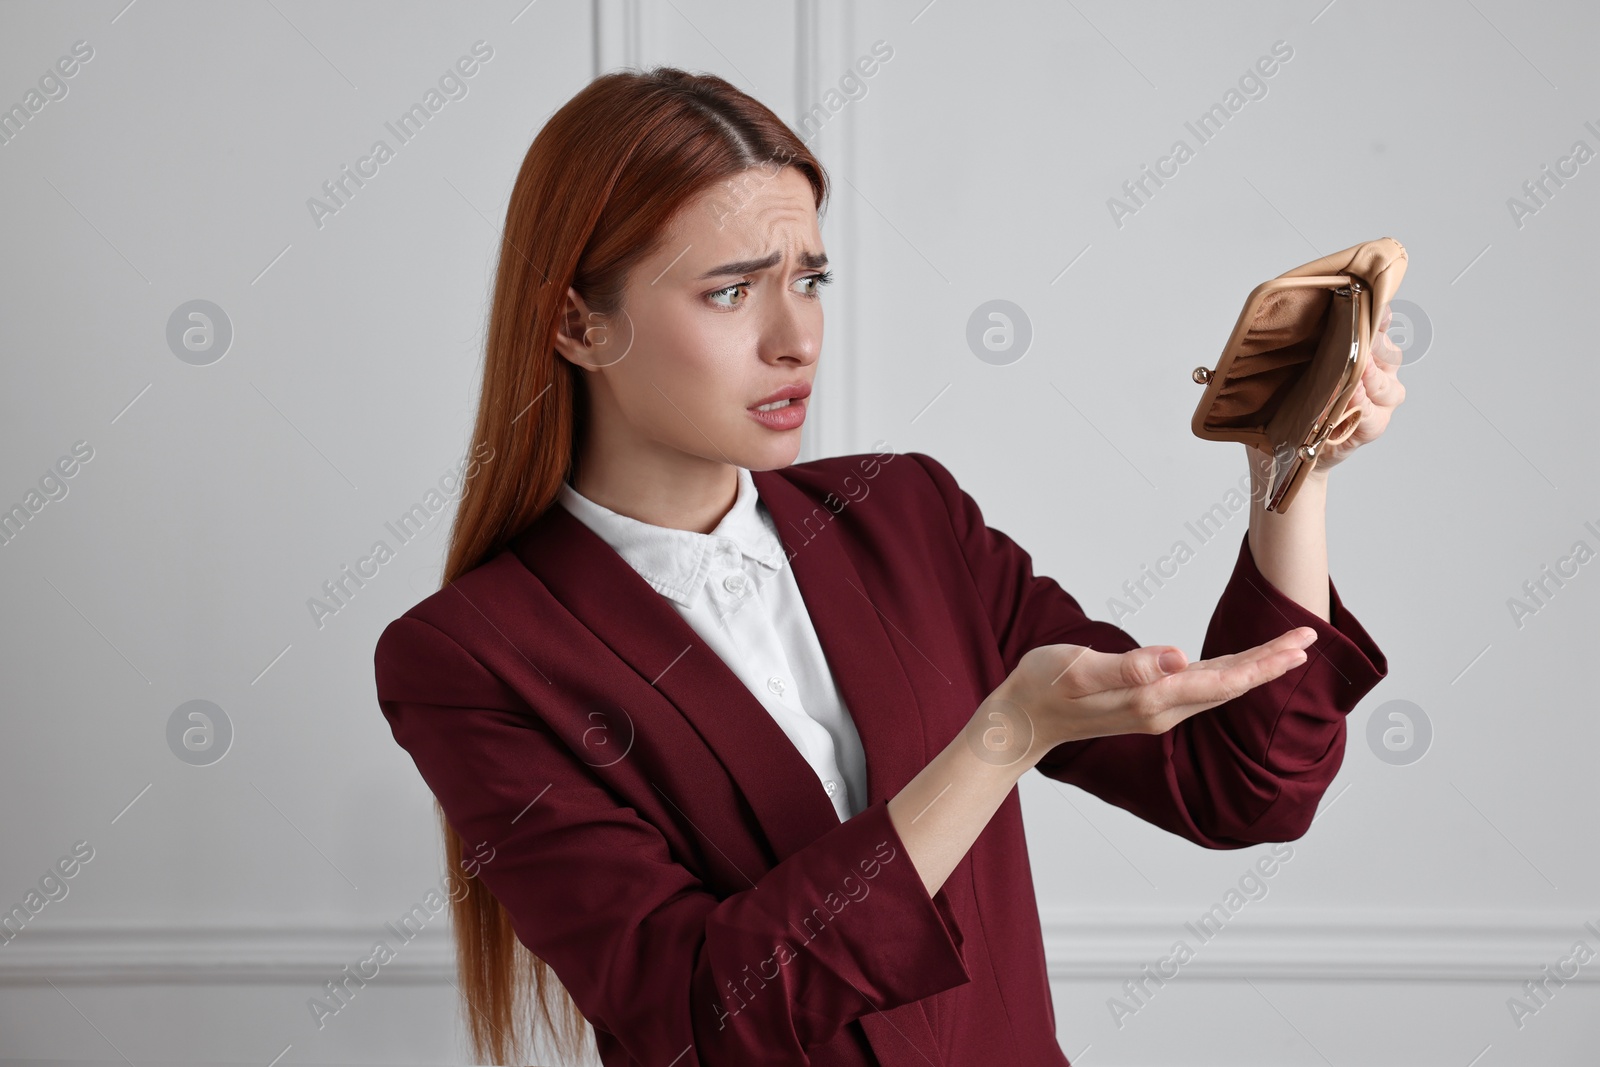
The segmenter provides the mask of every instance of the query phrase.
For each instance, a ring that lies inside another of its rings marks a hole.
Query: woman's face
[[[628,280],[622,310],[609,322],[591,314],[573,292],[578,318],[588,329],[589,346],[561,337],[557,343],[563,355],[588,369],[592,443],[614,460],[644,458],[670,466],[681,455],[758,470],[785,467],[797,458],[808,399],[795,399],[763,421],[753,409],[789,385],[809,393],[822,340],[823,312],[820,297],[826,266],[811,185],[797,168],[757,167],[711,189],[678,213],[658,251],[637,267]]]

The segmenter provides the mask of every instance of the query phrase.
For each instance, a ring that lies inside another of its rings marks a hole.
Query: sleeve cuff
[[[850,840],[828,843],[831,855],[855,858],[840,871],[840,895],[852,897],[851,909],[857,910],[852,927],[844,931],[855,948],[856,961],[870,988],[883,997],[879,1009],[912,1002],[973,980],[962,953],[963,936],[943,886],[931,897],[890,817],[887,800],[877,801],[846,822],[840,829]],[[854,907],[871,899],[870,895],[881,894],[882,907]]]
[[[1238,652],[1270,640],[1297,626],[1309,626],[1317,632],[1317,641],[1310,646],[1307,663],[1288,673],[1311,672],[1328,675],[1326,695],[1347,712],[1389,672],[1385,655],[1361,623],[1344,604],[1335,584],[1329,579],[1330,619],[1325,620],[1283,593],[1259,571],[1246,534],[1241,539],[1235,570],[1221,597],[1204,641],[1203,658]]]
[[[973,980],[963,958],[961,932],[942,889],[931,898],[890,819],[886,799],[870,806],[778,863],[754,888],[723,901],[708,920],[705,951],[724,981],[704,990],[717,1001],[717,1023],[697,1012],[697,1035],[705,1050],[726,1051],[730,1062],[750,1062],[755,1048],[770,1048],[776,1034],[792,1034],[795,1052],[829,1042],[843,1025],[873,1011],[885,1011],[915,1002]],[[771,946],[779,965],[777,980],[788,988],[789,1007],[780,1007],[783,998],[747,1001],[743,967],[753,951]],[[737,1020],[725,1028],[724,1013]]]

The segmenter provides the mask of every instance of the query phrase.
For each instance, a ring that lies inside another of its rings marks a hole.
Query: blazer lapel
[[[601,538],[556,502],[511,545],[523,562],[574,615],[689,719],[728,771],[748,803],[779,862],[838,824],[838,816],[813,770],[763,706],[693,628]],[[758,493],[776,521],[784,549],[840,693],[861,737],[866,759],[869,804],[892,796],[927,763],[919,714],[913,693],[866,587],[842,545],[842,532],[822,502],[811,499],[778,472],[752,471]],[[821,521],[825,527],[807,540],[806,530]]]
[[[909,620],[886,618],[846,550],[846,530],[823,501],[812,499],[778,471],[752,471],[760,497],[774,517],[786,555],[845,706],[861,738],[867,765],[868,805],[891,798],[928,762],[921,712],[914,692],[890,638],[890,628],[903,629]]]

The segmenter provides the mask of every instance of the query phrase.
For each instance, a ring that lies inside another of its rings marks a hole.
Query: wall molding
[[[643,35],[643,19],[639,0],[591,0],[593,34],[592,76],[596,77],[619,67],[641,68],[644,51]]]
[[[1476,912],[1250,913],[1246,908],[1205,943],[1185,928],[1198,914],[1170,910],[1139,912],[1054,911],[1041,916],[1050,977],[1058,981],[1102,980],[1116,986],[1167,955],[1180,937],[1195,951],[1180,973],[1198,980],[1278,979],[1356,982],[1394,981],[1520,984],[1566,955],[1579,938],[1600,947],[1581,919],[1539,913]],[[396,952],[374,981],[445,985],[453,979],[454,958],[443,916],[404,944],[379,921],[296,925],[52,924],[47,915],[0,947],[0,984],[217,984],[284,983],[317,987],[369,955],[376,940],[385,940]],[[1583,984],[1600,982],[1600,970],[1588,967],[1571,980]]]
[[[816,412],[809,418],[798,461],[872,450],[863,425],[859,293],[861,270],[858,204],[848,177],[857,173],[860,162],[857,108],[847,108],[805,142],[829,174],[830,192],[821,225],[832,262],[839,267],[840,281],[830,292],[826,315],[823,362],[818,367]],[[795,94],[788,125],[803,138],[806,117],[853,60],[854,10],[851,4],[825,5],[816,0],[795,0]]]
[[[1193,949],[1193,958],[1180,969],[1184,976],[1228,980],[1247,978],[1310,980],[1516,983],[1538,976],[1545,965],[1557,962],[1580,938],[1600,950],[1600,938],[1585,929],[1583,917],[1556,917],[1547,912],[1401,911],[1328,912],[1303,910],[1251,913],[1249,904],[1203,942],[1194,929],[1201,911],[1048,912],[1040,916],[1051,979],[1126,979],[1170,954],[1179,939]],[[1596,968],[1588,968],[1572,981],[1600,982]]]

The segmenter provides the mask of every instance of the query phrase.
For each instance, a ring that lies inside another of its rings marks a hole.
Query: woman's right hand
[[[1192,715],[1226,702],[1306,662],[1306,648],[1316,640],[1316,630],[1301,626],[1263,644],[1229,655],[1188,663],[1181,649],[1165,645],[1146,646],[1117,655],[1073,644],[1044,645],[1028,651],[986,704],[987,719],[1006,734],[1009,745],[1021,742],[1038,755],[1063,742],[1117,734],[1162,734]]]

